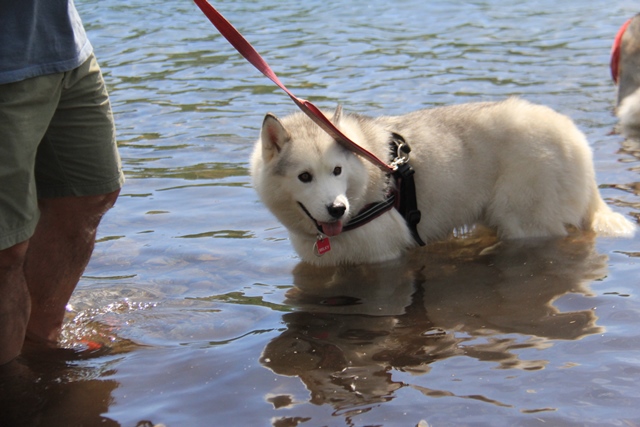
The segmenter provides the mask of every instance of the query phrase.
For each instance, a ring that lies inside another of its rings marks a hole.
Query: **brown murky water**
[[[76,0],[110,87],[128,182],[116,207],[105,217],[93,259],[71,301],[60,350],[52,353],[31,352],[5,377],[0,398],[1,426],[292,426],[640,426],[640,279],[640,236],[626,241],[577,234],[558,241],[502,245],[487,255],[480,252],[495,241],[486,233],[431,245],[395,262],[366,267],[316,268],[298,262],[284,230],[258,201],[247,175],[248,158],[265,111],[282,115],[294,111],[291,101],[228,47],[191,2],[105,2]],[[603,195],[619,211],[636,218],[640,215],[640,146],[613,134],[615,90],[608,75],[608,51],[618,26],[637,11],[629,1],[425,2],[303,2],[271,1],[215,3],[246,35],[296,93],[327,109],[340,101],[346,110],[373,115],[403,113],[422,107],[516,96],[551,106],[574,118],[591,142]]]

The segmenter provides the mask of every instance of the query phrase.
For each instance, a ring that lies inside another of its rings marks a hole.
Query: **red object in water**
[[[102,348],[102,344],[98,342],[87,339],[83,339],[79,341],[85,345],[86,345],[88,351],[94,351],[99,350]]]
[[[610,66],[613,82],[618,83],[621,42],[623,36],[627,28],[631,22],[633,18],[631,18],[624,23],[620,28],[617,33],[612,47],[611,54],[611,59]]]

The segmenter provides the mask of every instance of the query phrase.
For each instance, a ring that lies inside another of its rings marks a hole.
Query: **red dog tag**
[[[329,238],[321,235],[318,235],[317,241],[314,245],[314,252],[317,256],[321,256],[330,251],[331,250],[331,246]]]

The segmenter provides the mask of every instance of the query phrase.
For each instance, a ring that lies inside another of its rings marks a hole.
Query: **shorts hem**
[[[7,233],[0,231],[0,250],[4,250],[26,241],[30,239],[35,232],[36,227],[39,220],[39,212],[35,218],[30,221],[25,225],[19,229],[15,231]]]
[[[107,194],[121,189],[124,184],[125,180],[124,174],[121,173],[118,177],[101,183],[81,185],[70,185],[44,188],[38,188],[38,198],[46,199],[49,198],[56,198],[74,196],[78,197],[87,196],[93,196]]]

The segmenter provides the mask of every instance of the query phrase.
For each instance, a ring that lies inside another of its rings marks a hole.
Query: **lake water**
[[[19,426],[277,426],[640,426],[640,236],[628,240],[576,235],[560,241],[507,246],[490,257],[478,255],[491,236],[435,244],[383,265],[319,270],[299,263],[282,227],[260,203],[248,178],[248,159],[265,113],[287,114],[297,110],[288,97],[245,61],[221,37],[191,1],[76,1],[110,89],[127,183],[115,208],[105,216],[93,257],[71,301],[61,343],[66,349],[28,361],[32,383],[14,392],[22,414]],[[420,108],[473,101],[495,100],[514,95],[550,106],[572,117],[590,140],[603,197],[619,211],[636,218],[640,215],[640,147],[613,133],[615,90],[608,71],[610,45],[619,26],[638,11],[629,0],[505,1],[289,1],[264,0],[243,2],[221,1],[214,4],[254,44],[293,92],[325,109],[341,102],[346,110],[370,115],[401,114]]]

